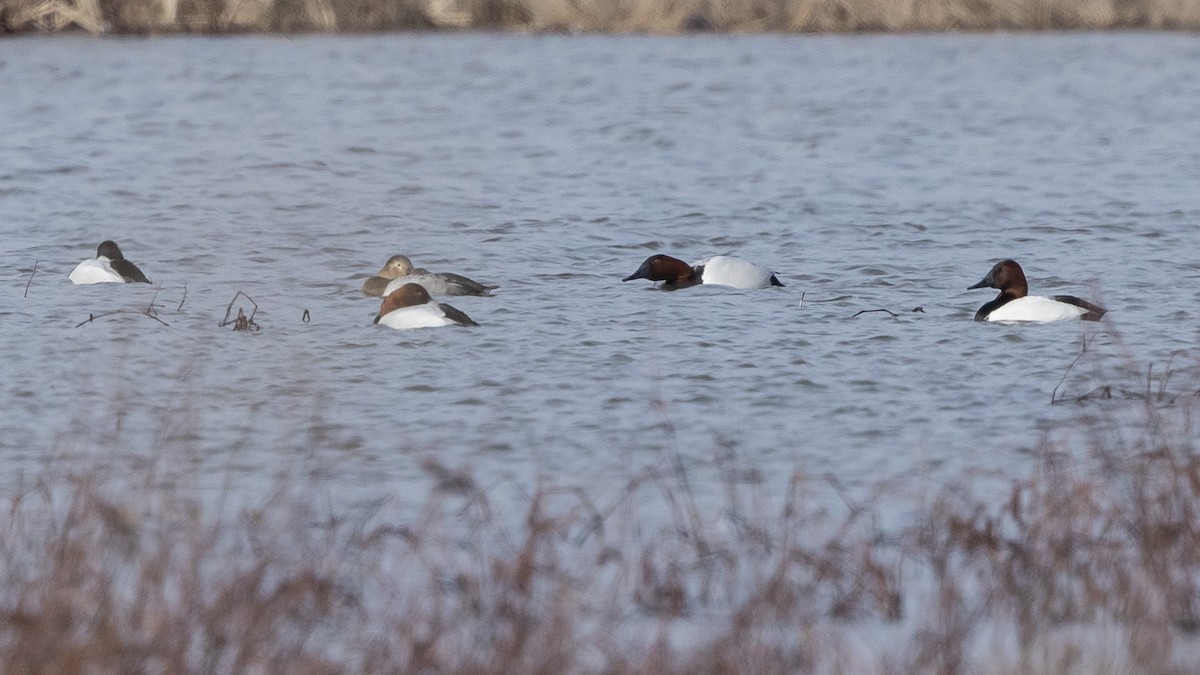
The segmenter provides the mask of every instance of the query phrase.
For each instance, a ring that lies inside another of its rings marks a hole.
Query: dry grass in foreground
[[[516,0],[0,0],[0,32],[79,30],[94,32],[136,33],[153,32],[268,32],[421,30],[440,28],[500,29],[526,31],[643,32],[668,33],[704,30],[802,32],[1088,29],[1200,29],[1200,0]]]
[[[212,672],[349,673],[1193,673],[1200,669],[1200,469],[1185,414],[1181,429],[1169,431],[1158,417],[1132,440],[1092,441],[1084,454],[1043,449],[1030,476],[1012,482],[1009,497],[991,501],[973,496],[971,480],[905,504],[917,514],[910,525],[884,533],[875,524],[880,510],[910,499],[890,487],[866,502],[833,508],[826,482],[793,475],[777,505],[731,482],[717,514],[697,507],[682,477],[654,470],[637,477],[606,505],[579,489],[540,488],[529,496],[521,514],[502,513],[497,500],[466,474],[429,461],[426,468],[437,483],[420,514],[404,521],[375,512],[348,518],[314,508],[311,486],[282,486],[278,494],[250,507],[204,507],[156,483],[153,467],[142,477],[97,470],[65,476],[49,471],[29,486],[4,495],[7,517],[0,545],[0,671],[7,673]]]

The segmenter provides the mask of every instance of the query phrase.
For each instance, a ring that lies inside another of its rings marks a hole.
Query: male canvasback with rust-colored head
[[[478,324],[461,311],[447,304],[437,303],[423,286],[413,283],[404,285],[388,294],[382,302],[380,312],[375,318],[375,323],[398,329],[405,329],[454,325],[476,326]]]
[[[490,291],[497,287],[493,285],[485,285],[458,274],[450,273],[434,273],[422,268],[415,268],[408,257],[401,255],[391,257],[380,271],[365,282],[362,289],[365,294],[375,296],[384,296],[408,283],[417,283],[423,286],[433,295],[467,295],[490,296]]]
[[[1015,260],[1007,259],[995,264],[982,280],[968,288],[968,290],[987,287],[999,289],[1000,293],[995,299],[982,306],[975,315],[975,321],[1044,322],[1066,320],[1082,320],[1099,321],[1106,312],[1104,308],[1073,296],[1061,295],[1050,297],[1028,295],[1028,284],[1021,266]]]
[[[689,287],[699,284],[727,286],[742,289],[766,288],[772,286],[784,286],[771,271],[748,261],[731,256],[713,256],[696,262],[690,265],[682,260],[661,254],[648,257],[635,272],[622,280],[646,279],[662,282],[661,288],[670,290]]]
[[[432,298],[426,289],[417,284],[406,284],[385,297],[381,306],[380,315],[386,314],[397,309],[430,303]]]
[[[96,258],[83,261],[69,274],[69,280],[76,284],[135,282],[151,283],[136,265],[125,259],[118,245],[109,239],[98,245]]]

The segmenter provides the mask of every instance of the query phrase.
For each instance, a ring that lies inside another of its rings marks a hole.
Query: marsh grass
[[[694,31],[862,32],[971,30],[1112,29],[1122,28],[1188,30],[1200,29],[1200,0],[566,0],[0,0],[0,27],[7,31],[82,29],[91,32],[141,33],[150,32],[230,32],[383,31],[467,28],[536,31],[672,33]]]
[[[1200,464],[1190,447],[1136,445],[1104,449],[1086,465],[1062,453],[1044,449],[1032,476],[1014,484],[1007,503],[988,507],[960,494],[945,493],[931,505],[925,524],[914,532],[914,548],[933,572],[937,612],[926,629],[911,665],[947,672],[961,672],[971,656],[962,651],[972,633],[984,622],[1009,629],[1018,647],[1010,657],[1012,669],[1021,672],[1123,672],[1182,673],[1195,671],[1200,602]],[[1099,653],[1117,654],[1107,668],[1080,655]],[[1100,637],[1115,626],[1118,643]]]
[[[730,606],[739,616],[727,641],[767,627],[815,624],[824,615],[875,612],[876,596],[891,601],[890,578],[866,547],[765,541],[760,533],[717,540],[673,521],[652,540],[629,535],[639,522],[616,523],[644,487],[661,484],[662,477],[647,475],[633,482],[618,502],[598,509],[580,491],[536,489],[521,519],[500,518],[470,478],[429,461],[427,468],[440,484],[414,522],[398,524],[365,517],[345,521],[315,512],[294,490],[282,490],[262,504],[222,515],[209,514],[187,500],[154,490],[136,491],[124,479],[119,489],[79,474],[40,480],[8,498],[8,526],[0,548],[6,582],[0,600],[0,668],[5,672],[427,672],[518,672],[643,671],[651,661],[670,671],[677,668],[667,628],[709,606]],[[803,663],[799,646],[739,643],[735,653],[765,662]],[[631,612],[657,636],[644,639],[621,627]],[[764,575],[756,591],[746,596],[733,592],[747,574]],[[731,548],[737,542],[753,545],[749,556]]]
[[[1200,666],[1200,467],[1186,410],[1161,411],[1146,403],[1148,421],[1135,434],[1095,436],[1078,447],[1043,445],[1027,476],[1013,480],[1006,494],[978,490],[973,477],[913,496],[894,483],[853,500],[835,479],[793,474],[783,486],[746,485],[724,473],[724,495],[714,507],[696,498],[678,461],[637,473],[618,493],[603,497],[578,487],[479,481],[469,469],[425,459],[430,491],[419,507],[398,516],[379,506],[341,514],[322,504],[320,479],[282,479],[271,495],[240,504],[233,494],[203,503],[160,467],[177,449],[159,448],[130,471],[118,467],[130,453],[58,463],[0,496],[6,515],[0,540],[0,672],[577,673],[875,672],[880,673],[1188,673]],[[913,514],[885,530],[880,516],[899,508]]]

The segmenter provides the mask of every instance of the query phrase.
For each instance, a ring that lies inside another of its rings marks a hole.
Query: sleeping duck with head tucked
[[[489,296],[496,286],[483,284],[456,273],[434,273],[422,268],[415,268],[409,258],[403,255],[396,255],[391,257],[377,274],[367,279],[362,288],[365,294],[371,296],[386,296],[407,283],[416,283],[424,287],[432,295],[459,295]]]

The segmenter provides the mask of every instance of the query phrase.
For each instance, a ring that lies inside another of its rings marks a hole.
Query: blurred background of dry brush
[[[0,0],[0,28],[5,32],[76,30],[123,33],[168,32],[295,32],[424,30],[431,29],[492,29],[565,32],[625,32],[754,31],[809,32],[1083,29],[1200,29],[1200,0]]]

